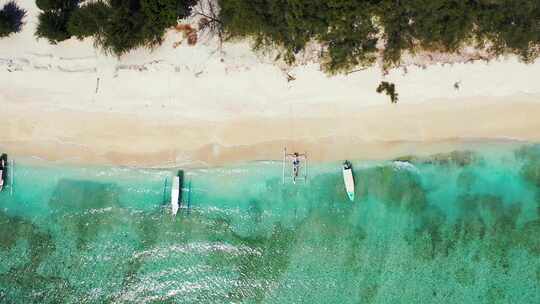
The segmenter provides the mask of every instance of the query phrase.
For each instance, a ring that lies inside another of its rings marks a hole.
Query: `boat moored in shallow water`
[[[181,199],[181,192],[183,180],[183,172],[184,171],[180,170],[177,175],[173,177],[171,191],[171,203],[172,213],[174,217],[177,213],[180,207]]]
[[[307,152],[300,154],[296,152],[294,153],[287,153],[287,148],[284,148],[283,167],[283,184],[285,181],[290,179],[295,185],[297,181],[307,182],[308,178],[307,171]],[[286,177],[286,164],[290,161],[292,168],[292,173],[290,177]]]
[[[0,191],[2,191],[5,183],[7,179],[7,169],[8,165],[7,154],[2,154],[0,157]]]
[[[351,201],[354,201],[355,193],[354,177],[353,174],[352,169],[352,165],[349,161],[345,161],[343,164],[343,175],[345,187],[348,196]]]

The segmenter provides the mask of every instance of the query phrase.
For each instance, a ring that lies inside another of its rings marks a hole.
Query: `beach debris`
[[[198,39],[197,31],[190,25],[188,24],[179,24],[175,26],[175,30],[178,32],[183,34],[184,38],[187,38],[187,41],[188,45],[192,46],[196,44]],[[176,48],[183,43],[183,39],[174,43],[173,44],[173,48]]]
[[[350,74],[366,70],[367,69],[369,68],[367,67],[362,67],[360,68],[346,72],[345,71],[345,75],[350,75]]]
[[[402,66],[403,74],[404,75],[406,75],[408,73],[408,69],[407,66]]]
[[[290,82],[296,80],[296,78],[292,75],[288,73],[286,74],[287,78],[287,82]]]
[[[96,82],[95,94],[97,94],[99,90],[99,87],[100,79],[101,78],[97,77]]]

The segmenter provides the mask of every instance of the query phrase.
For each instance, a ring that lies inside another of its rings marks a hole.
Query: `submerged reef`
[[[41,264],[45,262],[57,247],[50,234],[27,220],[18,216],[10,216],[3,211],[0,211],[0,248],[2,252],[8,253],[7,258],[3,254],[0,263],[0,302],[11,302],[11,299],[17,299],[21,302],[34,302],[47,303],[60,302],[65,296],[73,291],[68,281],[54,274],[43,273],[40,268]]]
[[[420,176],[416,172],[409,170],[398,170],[394,165],[385,165],[360,171],[356,174],[355,178],[358,182],[358,191],[360,199],[370,198],[378,201],[386,205],[391,208],[399,208],[414,213],[422,212],[427,206],[426,192],[422,185]]]

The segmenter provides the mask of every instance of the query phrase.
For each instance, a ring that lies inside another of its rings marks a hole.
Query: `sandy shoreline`
[[[223,121],[175,120],[165,113],[161,116],[150,115],[143,118],[133,115],[114,113],[82,112],[67,110],[41,112],[30,109],[24,106],[10,107],[6,114],[10,119],[0,121],[0,128],[5,131],[0,140],[0,147],[15,156],[28,157],[36,156],[47,160],[80,163],[149,166],[185,166],[216,165],[256,160],[279,160],[284,146],[292,150],[307,151],[313,161],[330,161],[348,158],[355,159],[386,159],[409,154],[421,155],[456,150],[475,142],[513,144],[520,141],[540,142],[540,103],[515,99],[511,102],[485,99],[475,101],[443,101],[413,105],[392,105],[381,107],[366,107],[363,112],[347,113],[331,113],[326,117],[289,117],[277,118],[243,117]]]
[[[351,74],[331,77],[321,72],[320,66],[308,60],[301,65],[285,69],[270,58],[253,52],[247,42],[227,43],[220,49],[215,38],[201,36],[197,45],[173,47],[183,37],[177,32],[169,31],[162,46],[151,52],[140,48],[118,59],[95,51],[91,40],[79,41],[73,39],[54,45],[35,39],[34,33],[38,11],[33,0],[21,0],[21,5],[30,12],[23,32],[0,40],[0,106],[3,118],[0,122],[0,150],[16,157],[36,157],[53,161],[100,164],[150,166],[218,165],[245,161],[281,159],[282,147],[310,153],[312,160],[325,161],[344,159],[386,159],[402,155],[452,151],[472,141],[493,142],[540,142],[540,84],[540,61],[524,65],[515,57],[500,58],[489,62],[469,60],[476,56],[474,50],[465,50],[464,55],[447,56],[423,54],[405,60],[405,65],[384,75],[377,66]],[[374,92],[381,80],[395,83],[399,96],[398,105],[391,105],[387,96]],[[288,82],[287,76],[293,76],[295,80]]]

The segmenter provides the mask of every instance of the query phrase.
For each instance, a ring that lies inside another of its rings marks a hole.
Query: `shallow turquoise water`
[[[373,162],[353,161],[358,198],[352,203],[347,200],[338,162],[312,165],[309,184],[301,185],[282,185],[280,163],[258,162],[240,166],[186,171],[186,178],[192,182],[192,208],[172,218],[167,204],[168,194],[163,187],[174,170],[63,166],[30,162],[16,164],[13,197],[8,189],[0,194],[0,303],[93,303],[106,302],[129,303],[452,303],[540,303],[540,146],[526,146],[520,149],[483,152],[459,152],[422,158],[408,157],[400,161]]]

